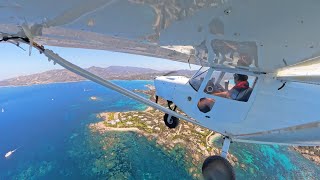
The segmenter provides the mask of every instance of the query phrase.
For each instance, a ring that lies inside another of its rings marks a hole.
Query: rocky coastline
[[[306,158],[318,165],[320,166],[320,146],[311,147],[305,146],[307,147],[299,146],[293,146],[292,149],[296,151]]]
[[[102,134],[108,131],[129,131],[137,133],[144,136],[149,140],[153,140],[164,149],[169,151],[178,146],[184,147],[186,150],[185,160],[190,162],[196,167],[200,167],[205,158],[211,155],[216,155],[221,153],[221,150],[215,146],[211,141],[219,136],[210,130],[202,128],[191,123],[185,122],[180,122],[180,125],[175,129],[170,129],[165,126],[162,119],[163,113],[157,110],[149,108],[144,111],[114,112],[105,112],[97,114],[97,117],[101,119],[101,122],[90,124],[89,127],[92,132],[97,132]],[[242,164],[240,165],[237,158],[231,154],[229,154],[228,159],[233,166],[238,165],[244,168],[246,167]],[[195,179],[201,177],[196,168],[188,169],[189,173],[194,175]]]
[[[101,121],[96,123],[90,124],[89,128],[94,132],[100,133],[102,134],[108,131],[130,131],[146,137],[147,139],[156,141],[157,144],[169,151],[178,146],[184,147],[186,149],[185,160],[193,164],[193,168],[187,169],[188,172],[196,179],[201,177],[199,170],[204,159],[212,155],[220,155],[222,150],[214,145],[213,140],[220,137],[220,135],[209,130],[185,121],[181,121],[178,127],[174,129],[170,129],[166,127],[163,121],[164,113],[149,107],[144,111],[114,112],[103,112],[96,115]],[[320,165],[320,147],[292,147],[292,149],[303,155],[306,158],[314,162],[318,165]],[[151,85],[147,85],[148,90],[133,90],[136,92],[145,94],[149,96],[150,100],[155,101],[155,88]],[[227,158],[233,166],[237,166],[243,169],[246,169],[246,165],[238,162],[237,157],[229,153]],[[158,103],[165,106],[166,105],[166,101],[159,99]],[[198,169],[194,167],[199,167]]]
[[[170,151],[178,146],[186,148],[185,160],[193,164],[193,167],[186,170],[196,179],[201,177],[199,170],[201,167],[202,163],[208,156],[221,154],[221,149],[214,146],[213,140],[221,136],[209,130],[185,121],[181,121],[178,127],[174,129],[170,129],[166,127],[163,121],[164,113],[149,107],[144,111],[114,112],[103,112],[96,115],[102,121],[90,124],[89,127],[92,132],[103,134],[108,131],[130,131],[146,137],[147,139],[155,142],[164,149]],[[148,90],[135,90],[135,92],[147,94],[154,102],[154,89],[152,85],[147,85]],[[233,155],[229,153],[227,158],[233,166],[238,166],[245,168],[245,164],[239,164],[238,159]],[[167,101],[159,100],[159,104],[165,105]],[[198,169],[194,167],[199,167]]]

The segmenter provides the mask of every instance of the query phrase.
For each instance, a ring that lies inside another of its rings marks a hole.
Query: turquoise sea
[[[184,157],[184,149],[179,147],[169,152],[143,137],[135,133],[127,132],[110,132],[102,135],[90,132],[88,128],[88,124],[99,121],[94,114],[105,111],[117,111],[144,110],[146,106],[125,97],[113,91],[102,87],[94,83],[85,81],[86,82],[64,83],[18,87],[6,87],[0,88],[0,179],[109,179],[193,179],[185,168],[190,166]],[[240,163],[246,167],[235,166],[236,174],[238,179],[320,179],[320,167],[285,146],[276,146],[233,143],[229,151],[238,157]],[[117,84],[129,89],[146,89],[145,85],[152,81],[113,81]],[[7,160],[4,156],[7,152],[18,148]],[[221,140],[216,140],[215,144],[221,147]],[[91,95],[99,98],[94,101],[90,99]]]

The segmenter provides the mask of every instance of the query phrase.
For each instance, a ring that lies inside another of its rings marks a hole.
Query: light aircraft
[[[52,61],[79,75],[148,105],[166,113],[164,120],[168,127],[174,128],[180,119],[205,127],[224,136],[224,141],[221,156],[212,156],[205,160],[202,169],[205,180],[220,175],[235,179],[234,171],[226,158],[230,143],[235,142],[311,146],[320,145],[320,116],[318,95],[320,91],[319,73],[313,72],[304,72],[300,70],[320,63],[320,38],[320,10],[320,1],[276,0],[187,0],[183,1],[173,0],[58,0],[54,1],[44,0],[16,1],[0,1],[0,38],[2,42],[9,42],[19,47],[22,42],[30,45],[29,55],[34,47]],[[149,56],[202,66],[191,79],[179,76],[165,76],[155,78],[156,95],[167,100],[171,108],[164,107],[86,71],[63,58],[42,45],[107,50]],[[248,91],[235,98],[227,98],[216,95],[215,91],[228,92],[235,86],[232,82],[239,75],[247,75],[249,84]],[[187,116],[177,113],[175,106],[182,110]],[[207,101],[206,110],[201,107],[202,101]]]
[[[15,149],[11,151],[10,151],[5,154],[5,158],[7,158],[7,159],[16,151],[21,147]]]

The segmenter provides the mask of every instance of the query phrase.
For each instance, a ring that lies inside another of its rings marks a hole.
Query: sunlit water
[[[38,85],[26,87],[14,87],[0,88],[0,110],[4,109],[4,112],[0,111],[0,179],[192,179],[192,175],[188,174],[187,167],[191,166],[184,160],[184,149],[179,147],[169,152],[135,133],[125,132],[112,132],[101,135],[90,132],[87,125],[98,120],[94,114],[105,111],[119,111],[142,110],[147,107],[112,91],[90,82],[79,82],[77,83],[68,83],[44,85]],[[239,166],[235,167],[238,179],[319,179],[320,168],[297,153],[282,146],[270,146],[232,143],[230,151],[239,158],[239,162],[245,164],[244,169]],[[115,81],[116,83],[129,89],[146,89],[145,85],[151,81]],[[21,147],[7,159],[3,156],[9,151]],[[93,95],[98,100],[90,100]],[[215,144],[220,145],[219,139]]]

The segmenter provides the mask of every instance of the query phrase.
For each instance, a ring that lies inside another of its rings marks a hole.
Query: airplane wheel
[[[168,116],[170,115],[166,114],[164,116],[164,121],[166,126],[171,129],[174,128],[176,128],[179,124],[179,119],[173,116],[171,116],[171,117],[168,121]]]
[[[235,174],[232,166],[228,161],[228,160],[220,156],[211,156],[207,158],[206,158],[202,166],[202,174],[205,180],[235,180]]]

